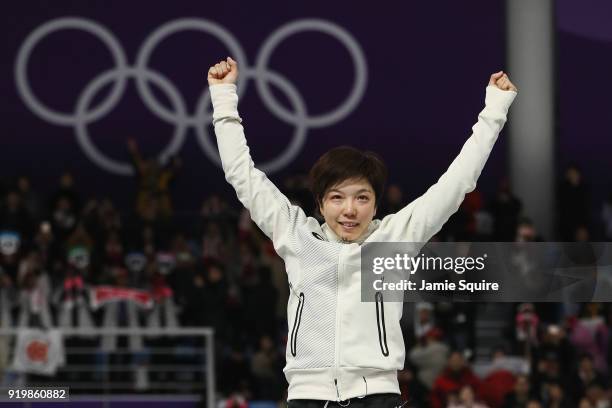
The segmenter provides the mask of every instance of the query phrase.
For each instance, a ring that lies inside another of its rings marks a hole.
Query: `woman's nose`
[[[344,213],[347,215],[355,215],[356,213],[356,209],[352,200],[347,200],[344,210]]]

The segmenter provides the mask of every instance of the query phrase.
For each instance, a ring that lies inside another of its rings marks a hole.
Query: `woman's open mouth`
[[[359,223],[351,222],[338,222],[342,227],[345,231],[349,232],[355,230],[359,225]]]

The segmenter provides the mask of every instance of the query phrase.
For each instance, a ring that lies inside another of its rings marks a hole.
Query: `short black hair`
[[[309,174],[309,185],[317,206],[321,206],[325,194],[328,190],[341,183],[347,180],[358,179],[364,179],[368,181],[374,190],[377,206],[382,198],[388,174],[387,168],[381,157],[375,153],[370,151],[362,151],[349,146],[342,146],[331,149],[319,158],[312,168]]]

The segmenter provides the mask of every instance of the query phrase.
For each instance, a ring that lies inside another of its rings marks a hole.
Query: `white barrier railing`
[[[170,395],[205,394],[207,408],[214,408],[215,396],[214,330],[210,328],[65,328],[61,330],[65,346],[66,364],[47,382],[38,377],[35,386],[60,387],[70,387],[71,398],[86,390],[88,395],[94,394],[101,401],[109,401],[128,390],[133,394],[146,391],[149,399],[153,400],[149,393],[154,392],[163,393],[166,400]],[[105,351],[100,344],[103,336],[142,336],[143,346],[137,350],[132,350],[128,347],[118,347],[112,351]],[[21,376],[12,371],[9,364],[3,376],[0,370],[0,395],[6,396],[8,388],[31,386],[27,383],[12,384],[10,380]],[[5,348],[9,353],[6,360],[10,362],[14,351],[14,343],[20,329],[0,329],[0,341],[9,341]],[[146,381],[147,389],[142,389],[143,384],[137,384],[137,376],[145,377],[158,375],[162,378],[157,381]],[[87,338],[88,345],[83,347],[67,344],[66,339]],[[122,374],[135,374],[133,381],[117,378]],[[75,358],[79,360],[78,356],[89,356],[89,362],[74,363]],[[198,379],[198,372],[202,372],[201,381],[186,381],[185,377]],[[155,363],[156,356],[166,357],[164,364]],[[174,340],[158,346],[154,343],[169,338]],[[175,379],[173,381],[164,380],[162,374]],[[115,364],[111,361],[118,358],[122,363]],[[185,364],[185,358],[191,359],[191,364]],[[84,373],[80,379],[77,373]],[[187,340],[191,338],[191,345]]]

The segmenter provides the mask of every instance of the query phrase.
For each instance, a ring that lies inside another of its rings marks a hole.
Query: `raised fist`
[[[492,74],[489,81],[489,85],[495,86],[502,90],[507,91],[511,91],[518,92],[516,86],[510,81],[508,76],[502,71]]]
[[[207,78],[209,86],[219,84],[232,84],[236,83],[238,76],[238,66],[236,61],[229,57],[227,57],[227,60],[223,60],[215,65],[210,67]]]

